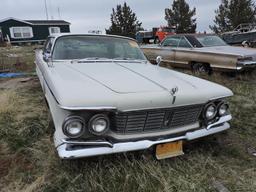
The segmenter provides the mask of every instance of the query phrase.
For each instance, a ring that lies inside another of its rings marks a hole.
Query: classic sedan
[[[227,44],[219,37],[215,35],[181,34],[179,35],[169,36],[162,41],[159,45],[147,45],[141,47],[148,59],[153,62],[156,62],[156,58],[158,57],[157,61],[158,63],[162,62],[173,67],[178,67],[189,68],[194,71],[199,72],[212,73],[213,70],[226,71],[241,71],[247,69],[256,68],[256,51],[255,49],[239,47],[234,47]]]
[[[123,152],[141,150],[156,146],[156,155],[158,160],[183,154],[182,147],[184,141],[189,141],[224,131],[230,128],[228,121],[232,119],[226,99],[234,94],[230,90],[220,85],[151,64],[143,54],[135,40],[124,37],[101,35],[69,35],[50,36],[47,41],[43,50],[36,50],[36,70],[42,86],[43,92],[55,126],[54,142],[60,158],[69,159],[86,157]]]

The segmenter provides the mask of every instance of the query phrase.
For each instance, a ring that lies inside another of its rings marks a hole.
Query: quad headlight
[[[84,132],[85,124],[84,119],[78,116],[70,116],[64,121],[63,126],[63,131],[65,135],[71,138],[78,138],[82,136]]]
[[[218,112],[219,116],[223,116],[227,114],[228,113],[229,105],[226,103],[220,103],[218,107]]]
[[[226,102],[222,101],[215,101],[217,102],[212,102],[207,105],[206,106],[204,109],[203,115],[204,119],[208,122],[210,122],[216,118],[219,118],[224,116],[228,114],[229,112],[229,106]]]
[[[99,114],[94,116],[90,119],[89,123],[89,127],[88,128],[90,132],[91,133],[98,136],[101,135],[105,134],[109,129],[110,122],[108,117],[106,115],[102,114]]]
[[[215,104],[211,103],[212,104],[207,105],[205,109],[204,115],[207,120],[211,120],[215,118],[217,113],[217,108]]]

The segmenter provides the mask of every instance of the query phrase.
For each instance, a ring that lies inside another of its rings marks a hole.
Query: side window
[[[52,48],[53,42],[53,38],[48,38],[45,44],[43,52],[45,54],[46,53],[50,53]]]
[[[185,37],[182,37],[179,43],[179,47],[182,48],[191,48],[191,46]]]
[[[163,43],[162,44],[163,47],[170,47],[177,48],[179,44],[180,40],[180,37],[172,37],[165,39]]]

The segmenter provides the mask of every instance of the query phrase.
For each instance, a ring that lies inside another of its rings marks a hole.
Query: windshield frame
[[[96,35],[90,34],[86,35],[80,34],[76,34],[78,35],[63,35],[55,37],[55,39],[53,43],[52,49],[51,51],[52,61],[58,62],[59,61],[77,61],[82,60],[87,58],[75,59],[54,59],[54,51],[56,50],[56,46],[59,40],[63,39],[61,38],[72,37],[90,37],[101,38],[105,38],[122,39],[127,41],[131,41],[137,44],[138,45],[138,49],[139,53],[142,58],[140,59],[136,59],[134,58],[133,60],[129,58],[128,59],[130,60],[128,60],[124,58],[124,61],[141,61],[143,62],[148,61],[148,60],[143,52],[137,43],[137,41],[131,38],[118,36],[112,35]],[[99,59],[91,60],[92,62],[97,61],[114,61],[116,60],[109,58],[105,58],[107,59]],[[122,61],[119,59],[115,61],[120,61]]]

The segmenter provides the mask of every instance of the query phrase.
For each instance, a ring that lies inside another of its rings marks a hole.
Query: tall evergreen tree
[[[230,3],[230,11],[229,16],[230,22],[232,27],[237,27],[239,24],[244,23],[252,23],[256,21],[255,12],[256,14],[256,7],[253,1],[254,0],[231,0]]]
[[[188,3],[187,4],[185,0],[174,0],[171,8],[167,8],[165,11],[165,19],[167,20],[168,24],[169,27],[176,26],[177,30],[177,33],[195,33],[196,31],[197,24],[196,23],[196,18],[193,17],[196,15],[196,8],[193,8],[191,11]]]
[[[138,30],[142,28],[141,27],[142,23],[138,21],[136,15],[127,4],[126,1],[123,6],[121,5],[117,5],[116,10],[114,8],[112,9],[111,20],[111,27],[110,25],[109,29],[106,29],[106,33],[109,34],[125,36],[135,38],[135,35]]]
[[[216,33],[220,33],[228,31],[233,29],[242,23],[252,23],[256,22],[256,15],[255,17],[256,11],[256,7],[253,1],[254,0],[222,0],[220,5],[218,9],[215,11],[216,15],[214,21],[215,24],[212,26],[210,26],[210,29],[214,31]]]
[[[229,14],[229,0],[222,0],[220,5],[218,9],[216,10],[215,11],[216,17],[215,15],[214,23],[217,25],[209,26],[211,30],[212,30],[216,33],[218,33],[231,30],[231,25],[229,19],[228,20]]]

